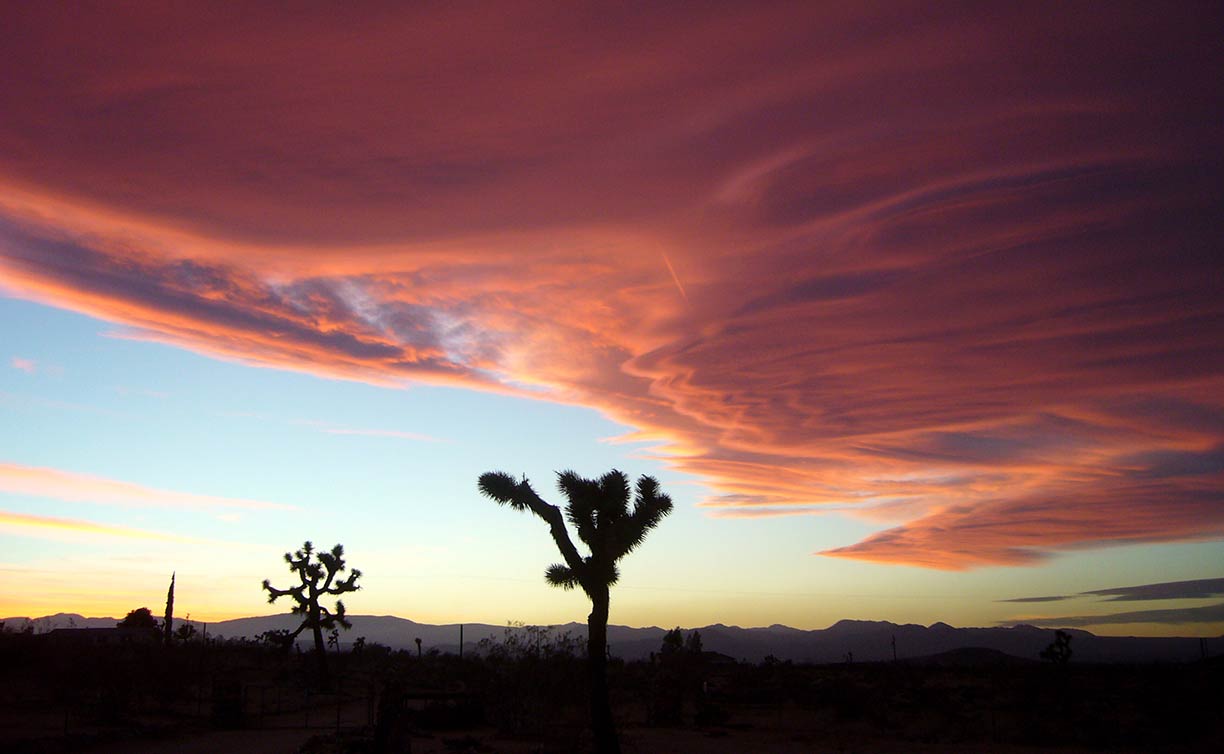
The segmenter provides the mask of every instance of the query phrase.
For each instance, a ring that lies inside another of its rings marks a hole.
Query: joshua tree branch
[[[481,493],[502,504],[509,504],[516,509],[528,509],[548,524],[553,538],[568,567],[580,578],[584,571],[585,562],[570,538],[560,509],[544,501],[534,490],[528,481],[515,482],[511,476],[502,472],[492,472],[481,475],[479,483]]]

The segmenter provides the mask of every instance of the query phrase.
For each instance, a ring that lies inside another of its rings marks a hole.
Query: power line
[[[717,595],[763,596],[810,598],[842,598],[894,600],[902,599],[937,600],[981,600],[986,598],[966,595],[894,594],[882,594],[835,592],[791,592],[744,590],[733,590],[681,587],[618,585],[613,586],[618,590],[708,594]],[[435,576],[474,580],[539,584],[543,580],[510,577],[449,573],[435,574]]]

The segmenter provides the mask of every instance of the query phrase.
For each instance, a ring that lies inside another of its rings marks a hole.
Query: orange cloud
[[[1220,539],[1224,534],[1224,515],[1219,511],[1219,483],[1152,481],[1133,480],[1129,483],[1076,484],[1038,496],[995,501],[980,501],[947,507],[897,527],[874,534],[861,542],[821,553],[827,555],[880,562],[899,563],[946,570],[958,570],[989,565],[1020,565],[1038,562],[1061,550],[1103,545]]]
[[[220,497],[152,488],[128,482],[50,468],[29,466],[0,462],[0,493],[48,498],[66,501],[147,508],[175,508],[199,510],[226,509],[269,510],[294,510],[295,506],[285,504],[238,498]]]
[[[287,20],[244,9],[241,25],[226,10],[159,12],[28,7],[0,40],[7,64],[0,67],[0,272],[9,292],[120,323],[120,336],[155,340],[246,363],[393,386],[420,380],[592,406],[657,442],[652,452],[709,483],[712,515],[745,517],[839,510],[895,527],[827,554],[940,568],[1029,563],[1061,549],[1218,535],[1224,500],[1224,304],[1218,248],[1221,122],[1214,111],[1221,50],[1200,8],[1117,8],[1107,15],[1021,6],[974,13],[863,6],[835,11],[756,4],[750,9],[562,12],[523,5],[489,11],[392,9],[367,19],[321,9]]]
[[[14,533],[37,536],[62,534],[173,541],[191,541],[190,539],[170,534],[110,525],[81,520],[40,516],[4,511],[0,511],[0,527]]]

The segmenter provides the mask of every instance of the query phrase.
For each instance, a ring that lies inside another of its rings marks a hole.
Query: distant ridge
[[[990,665],[1008,662],[1010,658],[1033,661],[1052,640],[1055,630],[1024,625],[1010,627],[957,628],[941,622],[928,626],[875,621],[842,620],[825,629],[803,630],[777,624],[768,627],[744,628],[719,624],[697,627],[705,649],[756,663],[771,655],[781,661],[825,663],[844,662],[849,654],[855,662],[892,661],[894,637],[897,659],[928,664]],[[1186,662],[1200,659],[1204,650],[1212,657],[1224,656],[1224,636],[1203,640],[1186,637],[1103,637],[1078,629],[1066,629],[1072,636],[1073,662]],[[342,645],[364,635],[367,642],[415,652],[415,638],[421,638],[423,651],[458,652],[459,624],[427,625],[395,616],[349,615],[354,627],[343,634]],[[659,627],[638,628],[610,625],[609,632],[610,652],[626,660],[642,659],[659,650],[665,630]],[[295,628],[299,619],[287,614],[242,618],[206,624],[209,636],[252,639],[264,631]],[[30,619],[37,634],[58,628],[114,628],[118,618],[89,618],[76,614],[61,613],[32,619],[21,617],[4,619],[7,629],[19,628]],[[505,625],[464,623],[464,647],[469,652],[484,638],[502,639],[508,629]],[[573,622],[553,628],[556,633],[570,632],[577,638],[585,637],[586,624]],[[179,623],[191,622],[203,631],[202,622],[175,620]]]
[[[1010,667],[1040,663],[1037,658],[1027,659],[1014,656],[994,649],[979,647],[962,647],[926,657],[908,658],[900,660],[901,663],[925,667],[945,667],[949,668],[964,667]]]

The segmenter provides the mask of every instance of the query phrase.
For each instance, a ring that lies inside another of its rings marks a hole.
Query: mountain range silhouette
[[[688,628],[700,631],[704,648],[740,660],[759,662],[770,656],[782,661],[823,663],[842,662],[850,653],[857,663],[893,660],[893,639],[899,661],[923,661],[937,656],[949,661],[1000,660],[999,654],[1025,660],[1036,660],[1041,650],[1052,642],[1055,629],[1029,626],[956,628],[940,621],[929,626],[878,621],[842,620],[825,629],[805,630],[782,625],[748,628],[718,624]],[[1073,637],[1074,661],[1088,663],[1149,662],[1182,662],[1224,655],[1224,636],[1201,639],[1194,637],[1126,637],[1100,636],[1078,629],[1065,629]],[[346,647],[358,637],[396,649],[416,651],[415,638],[421,638],[423,651],[458,652],[459,624],[432,625],[394,616],[349,615],[353,628],[341,636],[341,647]],[[666,628],[608,625],[610,655],[627,660],[643,659],[659,650]],[[253,639],[264,631],[292,629],[301,621],[299,616],[283,614],[221,621],[207,624],[208,637]],[[30,619],[37,635],[59,628],[114,628],[117,618],[87,618],[77,614],[62,613]],[[467,623],[463,635],[465,652],[476,651],[481,639],[501,640],[513,626]],[[575,638],[584,638],[586,625],[573,622],[553,627],[555,633],[571,632]],[[21,617],[4,619],[8,627],[19,627],[28,619]],[[204,622],[176,620],[175,624],[191,623],[203,632]]]

